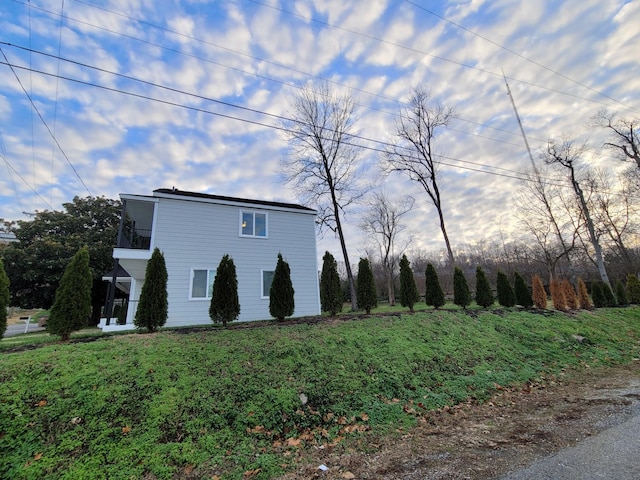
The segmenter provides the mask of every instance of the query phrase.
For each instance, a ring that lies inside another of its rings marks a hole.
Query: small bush
[[[438,276],[436,271],[432,264],[428,264],[425,273],[425,303],[437,309],[445,304],[444,294],[440,285]]]
[[[592,292],[591,294],[593,302],[595,308],[602,308],[606,306],[606,301],[602,287],[601,283],[592,283]]]
[[[530,308],[533,306],[533,301],[531,293],[524,280],[522,276],[516,271],[514,274],[514,291],[516,300],[516,304],[523,306],[521,307]]]
[[[453,279],[454,285],[454,304],[461,306],[464,310],[471,302],[471,296],[467,281],[461,269],[455,266]]]
[[[7,309],[10,305],[10,295],[9,288],[10,282],[5,270],[4,265],[1,257],[0,259],[0,339],[4,334],[7,327]]]
[[[165,324],[168,317],[168,299],[167,286],[168,276],[164,256],[160,250],[156,247],[153,252],[146,269],[145,276],[145,281],[142,288],[138,305],[135,316],[134,323],[138,328],[145,328],[150,332],[154,331]]]
[[[282,256],[279,252],[273,279],[270,288],[270,296],[269,309],[270,315],[280,321],[284,320],[284,318],[293,315],[295,307],[294,296],[294,290],[291,279],[290,272],[290,268],[288,263],[284,261]]]
[[[550,291],[553,305],[556,310],[562,311],[566,311],[567,309],[566,301],[563,289],[560,281],[556,279],[552,279],[550,285]]]
[[[405,255],[403,255],[400,264],[400,301],[402,306],[409,308],[410,312],[414,312],[414,305],[421,299],[416,285],[414,276],[408,260]]]
[[[91,311],[91,291],[93,280],[91,270],[89,266],[89,255],[87,247],[82,247],[72,258],[66,268],[56,291],[54,304],[51,309],[49,318],[47,322],[47,331],[52,334],[58,335],[64,340],[69,340],[71,332],[79,330],[85,326]]]
[[[568,310],[576,310],[578,306],[578,300],[577,295],[573,287],[568,279],[564,279],[561,283],[561,287],[564,295],[565,300],[565,304]]]
[[[627,277],[627,283],[626,288],[627,298],[630,303],[636,304],[640,304],[640,279],[638,279],[637,275],[629,274]]]
[[[214,323],[222,323],[225,328],[228,322],[236,320],[240,313],[240,307],[238,293],[238,285],[235,265],[232,258],[226,253],[219,263],[214,280],[212,295],[209,311],[209,316]]]
[[[578,294],[579,308],[586,310],[592,310],[593,306],[590,300],[586,285],[582,279],[580,277],[577,282],[578,288]]]
[[[377,295],[375,283],[372,271],[368,259],[362,257],[359,262],[359,266],[357,280],[357,300],[358,308],[365,310],[367,314],[370,314],[372,308],[377,307]]]
[[[496,285],[497,283],[497,295],[499,304],[505,307],[513,307],[516,301],[515,294],[506,274],[502,271],[498,271]]]
[[[327,251],[326,251],[323,257],[323,264],[320,281],[320,293],[321,307],[322,311],[327,312],[333,316],[342,311],[343,305],[343,295],[339,276],[337,270],[337,263],[334,257]]]
[[[493,292],[484,272],[479,265],[476,270],[476,293],[475,295],[477,304],[485,308],[491,306],[494,302]]]
[[[617,301],[615,296],[612,290],[610,285],[606,283],[602,283],[601,286],[603,294],[605,299],[605,303],[604,306],[607,307],[613,307],[617,305]]]
[[[540,309],[547,309],[547,294],[544,288],[542,281],[539,276],[535,274],[532,281],[533,301],[536,307]]]
[[[629,304],[628,298],[626,292],[625,286],[624,285],[620,279],[619,278],[616,282],[615,287],[615,297],[616,295],[618,305],[625,306]]]

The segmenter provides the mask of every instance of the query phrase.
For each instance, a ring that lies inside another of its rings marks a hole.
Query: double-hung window
[[[240,235],[243,236],[248,237],[267,238],[268,234],[268,218],[267,213],[242,210],[240,213]]]
[[[190,299],[211,299],[212,295],[213,283],[215,278],[216,270],[214,269],[195,269],[191,269]]]

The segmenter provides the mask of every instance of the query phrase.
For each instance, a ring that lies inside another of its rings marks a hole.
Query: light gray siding
[[[278,252],[290,265],[292,281],[295,292],[295,316],[316,315],[320,312],[314,212],[309,211],[257,205],[244,206],[195,200],[160,198],[156,206],[157,210],[153,236],[155,245],[164,253],[168,274],[169,318],[166,326],[211,324],[208,313],[210,299],[189,299],[192,269],[216,269],[223,255],[228,254],[233,258],[238,276],[238,287],[241,310],[239,321],[269,319],[268,299],[261,298],[262,286],[261,271],[275,269]],[[268,213],[268,238],[248,238],[240,235],[240,210]]]

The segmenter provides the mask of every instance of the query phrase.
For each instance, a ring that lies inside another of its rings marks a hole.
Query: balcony
[[[144,250],[149,250],[151,243],[151,237],[152,229],[144,229],[136,228],[135,224],[123,224],[119,237],[117,248]]]

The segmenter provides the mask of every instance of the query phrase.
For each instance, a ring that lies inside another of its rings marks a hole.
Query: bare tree
[[[359,179],[358,164],[360,149],[354,142],[354,138],[358,133],[356,129],[356,102],[348,95],[339,96],[329,88],[327,82],[316,86],[308,85],[290,100],[290,120],[283,125],[284,134],[289,143],[289,156],[281,162],[286,181],[294,185],[299,196],[309,203],[315,205],[318,211],[318,222],[321,228],[327,227],[338,236],[343,254],[351,298],[352,309],[357,310],[355,284],[347,250],[342,220],[345,209],[361,197],[364,193],[359,187]]]
[[[637,129],[640,125],[640,119],[636,118],[631,120],[623,119],[616,119],[616,115],[602,109],[592,120],[593,126],[605,128],[609,130],[611,141],[603,143],[605,147],[611,148],[617,151],[621,160],[626,161],[630,160],[634,161],[640,170],[640,134]]]
[[[451,122],[455,115],[452,108],[448,108],[432,100],[427,90],[423,85],[413,88],[407,106],[401,108],[399,118],[396,123],[395,142],[387,148],[384,157],[384,170],[388,172],[400,172],[405,174],[412,180],[419,183],[428,195],[438,214],[440,227],[445,241],[449,263],[452,269],[454,264],[454,256],[446,230],[439,182],[440,178],[439,166],[440,154],[436,148],[436,139],[439,133],[443,129]]]
[[[550,165],[558,165],[566,169],[570,183],[576,196],[579,209],[587,229],[589,240],[594,251],[595,257],[595,261],[601,280],[610,286],[609,279],[605,268],[602,250],[599,240],[585,196],[577,175],[577,169],[582,156],[585,154],[588,148],[586,144],[576,145],[573,140],[565,137],[559,143],[553,140],[548,141],[546,152],[543,154],[545,162]]]
[[[638,209],[633,199],[636,192],[636,187],[632,178],[626,174],[620,175],[620,189],[615,191],[609,173],[600,169],[594,181],[597,186],[594,201],[594,217],[608,242],[611,250],[618,257],[619,263],[622,267],[625,275],[637,271],[637,260],[630,244],[637,235],[639,230],[638,219]]]
[[[551,176],[545,167],[541,168],[535,164],[523,181],[516,197],[517,213],[519,220],[532,235],[536,242],[539,261],[545,265],[550,281],[556,276],[556,270],[559,263],[564,260],[570,265],[571,260],[570,255],[575,248],[579,232],[565,214],[567,209],[567,203],[563,197],[562,189],[559,184],[546,180]]]
[[[374,192],[359,227],[369,235],[376,245],[378,250],[380,259],[385,272],[386,283],[389,305],[395,305],[394,282],[395,266],[399,258],[395,250],[395,244],[398,234],[404,230],[404,226],[400,222],[400,218],[412,210],[415,202],[414,198],[408,195],[397,199],[391,199],[383,191]]]

